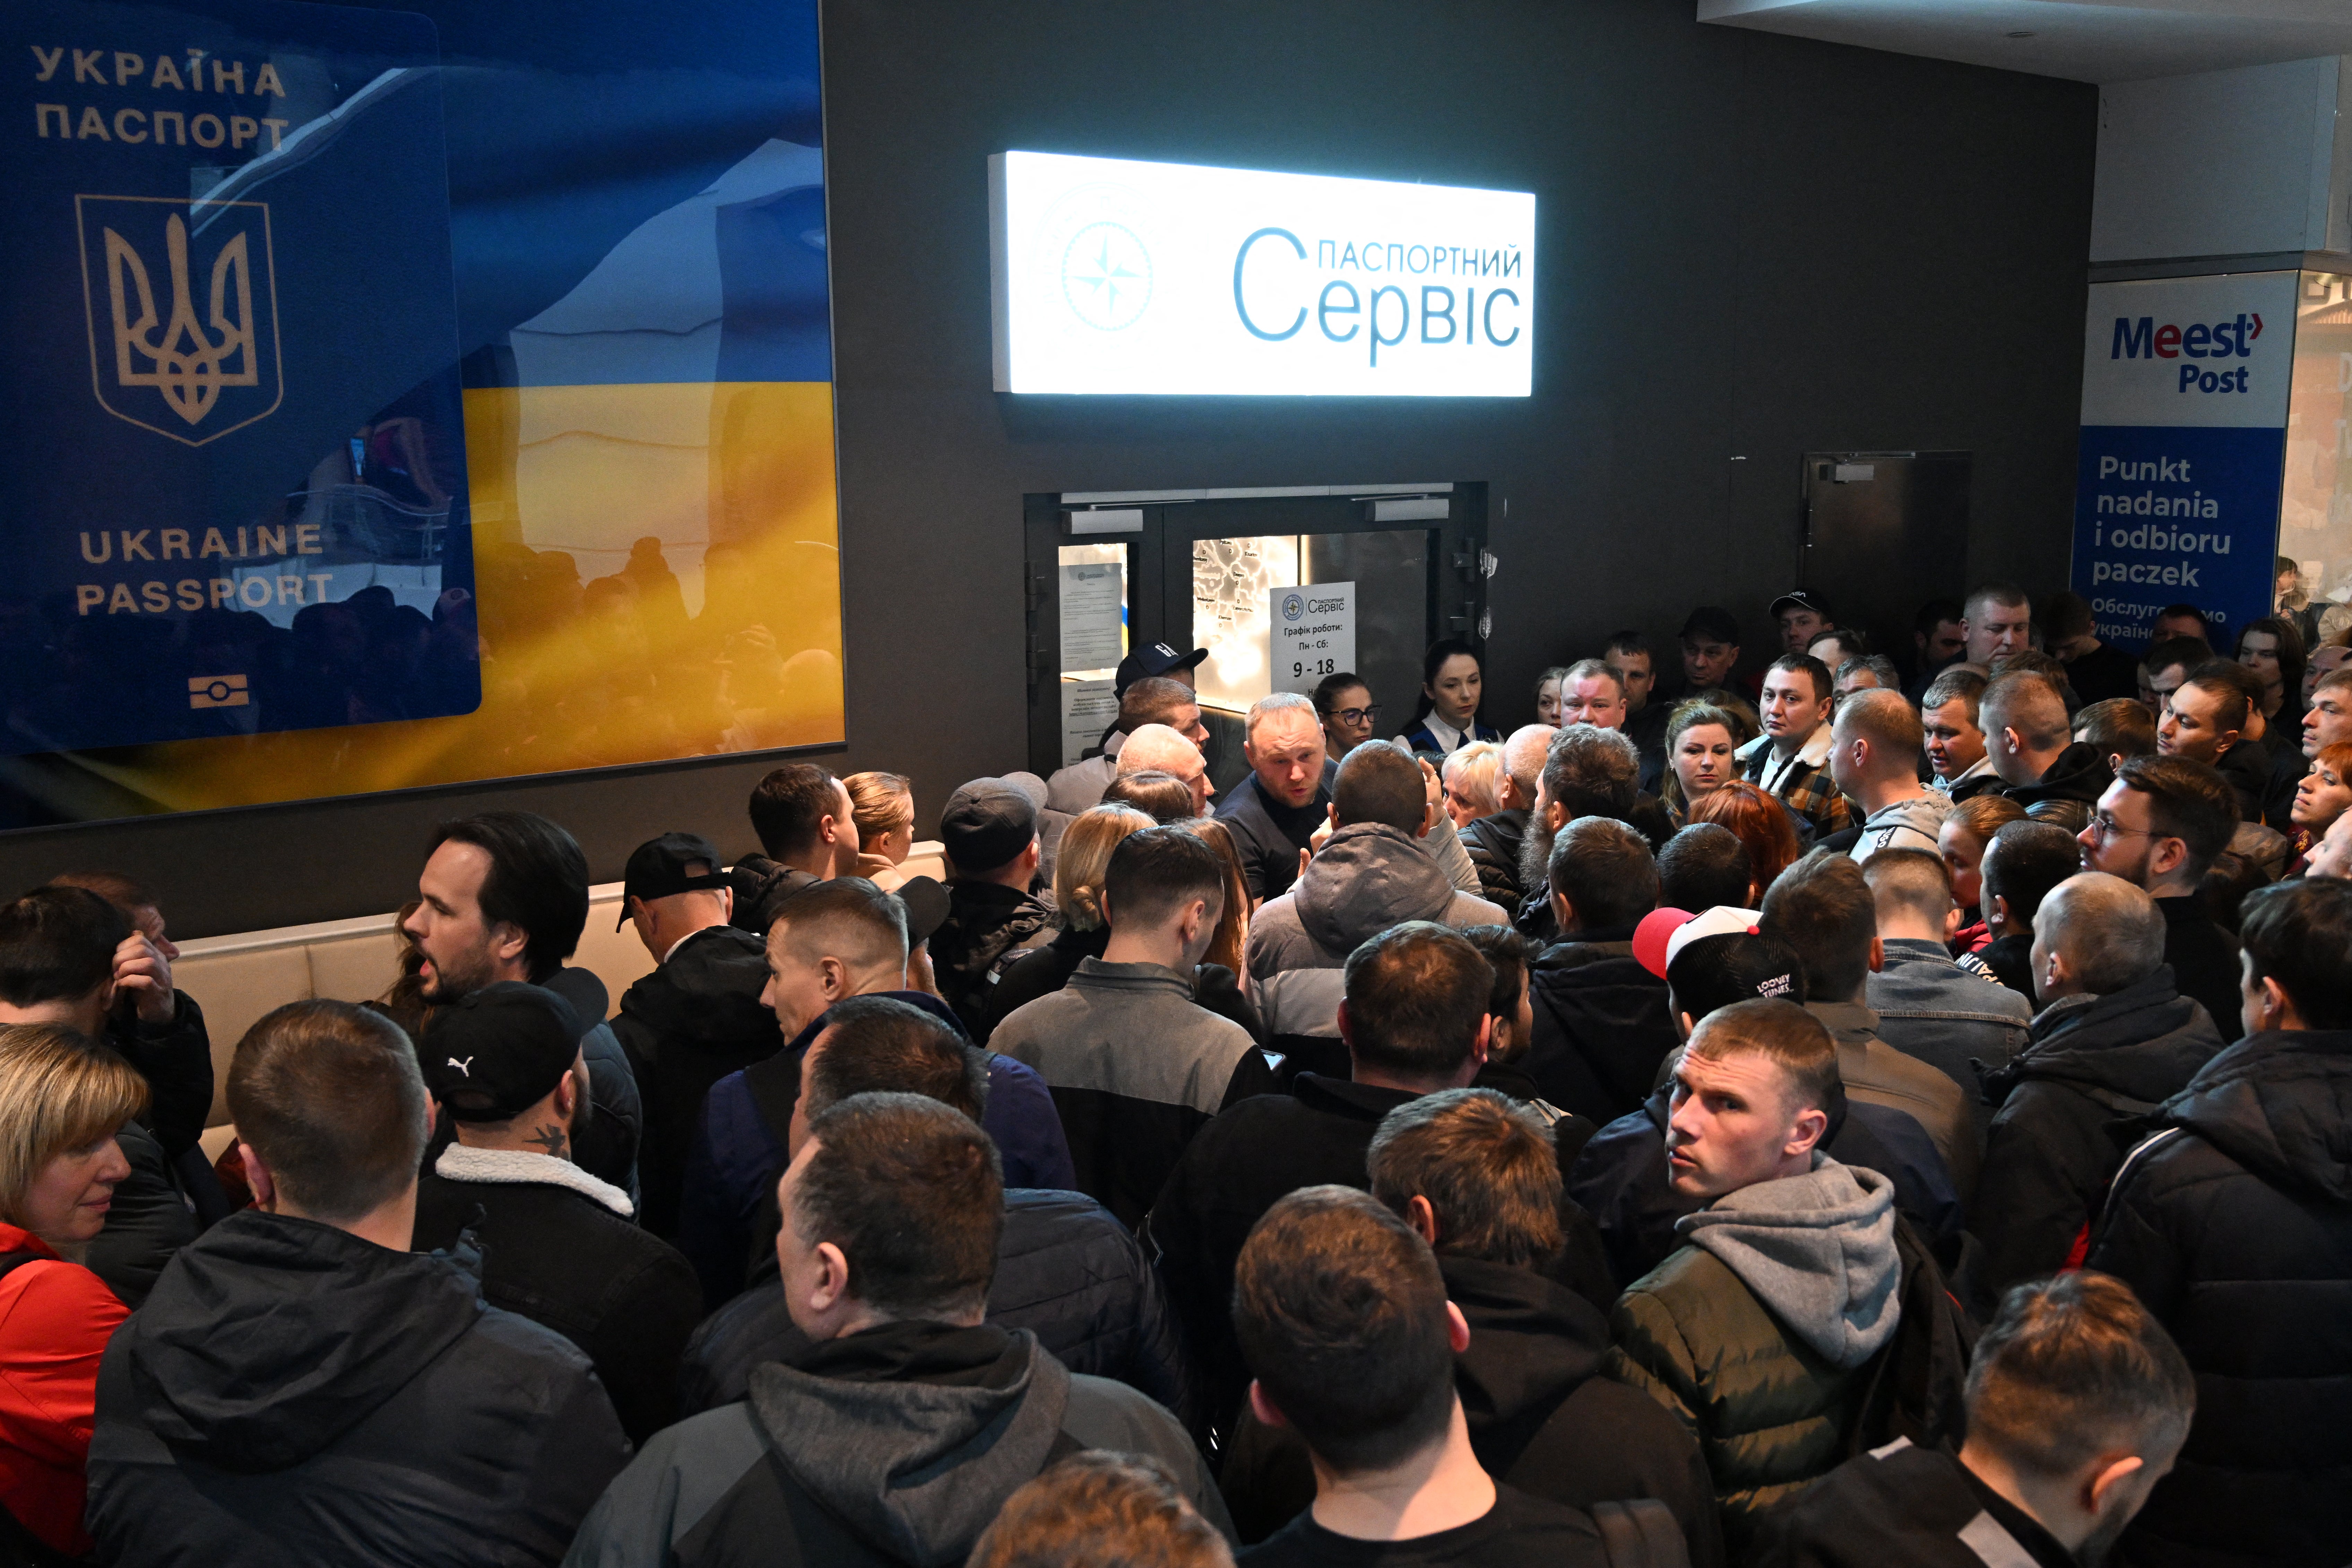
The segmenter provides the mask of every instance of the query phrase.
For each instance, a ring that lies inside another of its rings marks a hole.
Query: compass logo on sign
[[[1118,331],[1135,323],[1149,304],[1152,289],[1152,269],[1149,251],[1132,230],[1118,223],[1099,220],[1080,229],[1066,246],[1061,270],[1065,297],[1074,313],[1087,325],[1105,331]]]
[[[1303,617],[1305,611],[1305,602],[1302,595],[1295,592],[1285,595],[1282,601],[1281,609],[1283,619],[1286,622],[1297,622]]]

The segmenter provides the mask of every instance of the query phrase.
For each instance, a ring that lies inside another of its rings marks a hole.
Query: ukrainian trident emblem
[[[283,395],[268,204],[254,202],[190,202],[166,198],[80,195],[77,199],[94,392],[100,404],[117,417],[190,446],[204,445],[274,412]]]

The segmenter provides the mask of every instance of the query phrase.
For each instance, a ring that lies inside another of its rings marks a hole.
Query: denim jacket
[[[2032,1008],[2026,998],[2007,987],[1962,969],[1937,942],[1897,938],[1884,942],[1884,966],[1867,979],[1866,1004],[1880,1016],[1879,1035],[1890,1046],[1948,1074],[1962,1088],[1979,1141],[1982,1142],[1992,1111],[1984,1102],[1978,1068],[1988,1072],[2003,1067],[2026,1044]]]

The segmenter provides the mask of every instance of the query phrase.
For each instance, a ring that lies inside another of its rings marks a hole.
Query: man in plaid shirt
[[[1759,706],[1765,732],[1736,752],[1744,779],[1779,799],[1812,826],[1816,842],[1852,825],[1849,804],[1836,786],[1827,764],[1831,745],[1832,674],[1820,660],[1805,654],[1788,654],[1773,662],[1763,676]]]

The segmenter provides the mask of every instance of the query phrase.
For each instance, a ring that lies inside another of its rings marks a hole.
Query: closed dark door
[[[1827,604],[1838,624],[1865,631],[1873,652],[1886,654],[1907,670],[1911,661],[1914,616],[1922,602],[1938,596],[1958,597],[1965,590],[1971,460],[1968,451],[1811,453],[1805,458],[1800,583]]]

